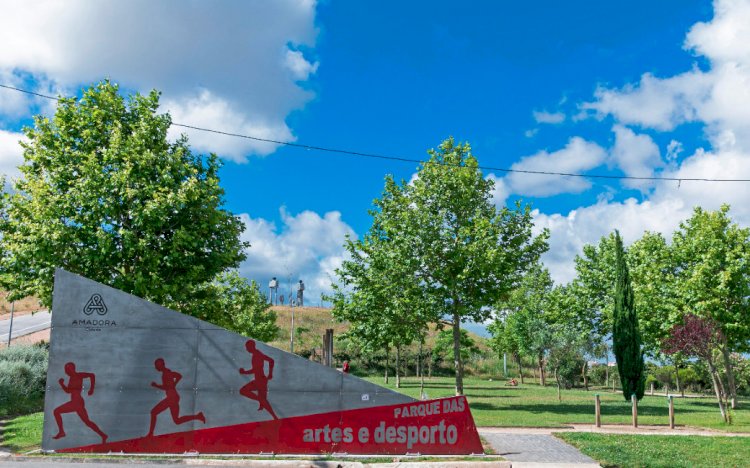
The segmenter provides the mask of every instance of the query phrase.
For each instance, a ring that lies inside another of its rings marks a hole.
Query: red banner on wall
[[[465,397],[461,396],[413,403],[325,413],[152,436],[58,450],[64,452],[177,453],[186,452],[211,453],[275,453],[298,454],[342,453],[357,454],[403,454],[407,453],[458,454],[482,453],[483,449]]]

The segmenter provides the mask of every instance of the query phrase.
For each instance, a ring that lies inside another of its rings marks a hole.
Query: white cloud
[[[666,158],[668,162],[672,162],[676,161],[679,156],[684,150],[682,143],[674,139],[668,144],[667,149]]]
[[[175,123],[186,124],[197,127],[215,129],[230,133],[241,134],[280,141],[291,141],[295,139],[288,127],[282,122],[265,122],[263,116],[252,117],[228,101],[214,95],[210,91],[203,89],[195,96],[183,98],[181,101],[168,99],[163,102],[162,108],[169,111]],[[170,137],[174,138],[184,133],[189,134],[191,147],[213,152],[237,162],[245,162],[247,152],[252,151],[260,156],[272,153],[278,145],[267,142],[248,140],[230,136],[172,126],[169,131]]]
[[[545,111],[533,111],[533,117],[537,123],[552,124],[558,124],[564,122],[566,117],[564,113],[560,112],[556,112],[552,113]]]
[[[303,81],[308,79],[310,75],[315,73],[319,65],[319,62],[312,63],[305,59],[302,52],[289,49],[286,54],[285,64],[292,73],[295,79]]]
[[[719,0],[714,3],[714,18],[708,23],[700,22],[694,25],[688,34],[685,42],[686,46],[711,59],[713,63],[738,62],[750,64],[750,50],[747,46],[750,42],[750,3],[745,0]]]
[[[339,267],[346,256],[343,246],[347,235],[356,238],[354,231],[341,218],[341,214],[336,211],[326,213],[322,216],[310,211],[304,211],[296,215],[289,214],[282,206],[281,211],[282,224],[280,228],[267,220],[250,218],[247,214],[240,215],[247,228],[242,238],[253,245],[247,251],[248,257],[240,269],[243,275],[258,281],[262,288],[266,287],[271,277],[275,276],[283,281],[281,291],[289,294],[288,275],[292,274],[292,283],[302,279],[306,284],[305,296],[309,304],[319,304],[321,292],[331,292],[330,285],[335,277],[334,270]]]
[[[600,87],[595,92],[596,101],[580,104],[583,111],[592,111],[599,118],[612,114],[618,122],[629,125],[635,125],[667,131],[684,122],[694,121],[697,117],[695,103],[704,100],[710,91],[710,77],[698,70],[693,70],[674,77],[663,79],[658,78],[649,73],[645,73],[637,85],[629,84],[620,89],[611,89]]]
[[[630,129],[621,125],[616,125],[612,128],[615,135],[615,143],[611,151],[611,159],[627,176],[636,177],[650,177],[654,175],[654,169],[663,166],[660,151],[650,136],[643,134],[637,134]],[[633,188],[639,188],[643,189],[652,185],[651,181],[624,180],[623,185]]]
[[[176,114],[187,117],[198,117],[202,108],[209,116],[225,110],[229,113],[212,119],[204,117],[200,123],[208,127],[256,133],[278,140],[289,139],[292,133],[285,123],[286,116],[303,105],[313,96],[297,82],[308,78],[318,67],[296,49],[315,46],[315,0],[280,0],[264,2],[195,2],[134,0],[129,2],[90,2],[83,0],[26,2],[21,0],[4,1],[0,24],[0,79],[10,83],[9,73],[22,73],[66,89],[72,89],[109,77],[128,88],[146,92],[155,87],[163,92],[165,104],[174,106]],[[199,151],[226,150],[226,156],[237,160],[251,153],[265,154],[273,148],[247,140],[228,144],[225,137],[188,131]],[[23,103],[16,102],[9,112],[18,112]]]
[[[585,243],[594,243],[614,229],[620,229],[627,243],[641,237],[644,230],[659,231],[669,238],[681,220],[689,218],[695,205],[714,210],[724,203],[730,203],[733,220],[743,226],[750,226],[750,184],[739,182],[693,182],[683,180],[687,178],[732,179],[750,179],[750,48],[750,2],[734,0],[717,0],[715,4],[715,18],[709,22],[696,24],[689,32],[685,43],[687,48],[710,59],[711,67],[707,72],[695,69],[670,77],[658,78],[646,73],[636,85],[630,84],[620,89],[599,88],[595,94],[595,100],[581,105],[582,110],[601,118],[610,115],[615,121],[616,142],[612,150],[612,158],[626,173],[635,175],[650,174],[657,167],[663,167],[663,176],[682,180],[657,182],[642,202],[632,199],[620,202],[603,199],[593,205],[578,208],[566,214],[537,214],[537,229],[550,228],[550,250],[543,258],[556,280],[566,282],[574,277],[573,259]],[[711,145],[709,150],[699,149],[678,163],[678,157],[683,150],[682,143],[672,139],[666,149],[669,166],[664,167],[657,148],[648,136],[638,134],[623,125],[634,125],[666,132],[685,122],[698,122],[703,124]]]
[[[533,155],[522,158],[519,162],[513,164],[511,168],[515,170],[542,171],[568,173],[580,173],[598,166],[604,163],[606,159],[606,151],[598,145],[578,137],[572,137],[564,148],[553,152],[541,151]],[[526,196],[550,196],[562,193],[579,193],[588,189],[592,185],[585,178],[564,176],[551,176],[520,173],[510,173],[504,180],[503,189],[510,193]]]
[[[21,174],[17,167],[23,162],[22,149],[18,140],[26,140],[25,136],[20,133],[6,131],[0,129],[0,175],[6,176],[6,184],[12,179],[18,178]]]
[[[575,275],[573,259],[576,255],[581,253],[584,245],[598,242],[600,238],[616,229],[620,230],[625,243],[632,242],[641,236],[644,230],[670,232],[678,225],[679,220],[689,215],[690,209],[682,200],[676,198],[655,202],[648,201],[640,203],[631,197],[623,202],[613,202],[601,201],[593,205],[570,211],[567,215],[557,214],[548,215],[535,213],[535,228],[539,230],[546,228],[550,230],[550,249],[542,258],[555,281],[564,283],[573,279]]]

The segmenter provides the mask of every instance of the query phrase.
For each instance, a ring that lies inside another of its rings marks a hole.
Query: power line
[[[174,126],[227,136],[303,149],[378,159],[423,164],[430,162],[418,159],[349,150],[337,148],[312,145],[269,139],[219,130],[172,122]],[[750,182],[750,179],[723,179],[682,177],[638,176],[595,174],[584,174],[563,172],[514,169],[479,165],[477,168],[488,171],[534,175],[620,180],[665,181],[672,181],[680,183],[684,181],[713,182]],[[51,100],[59,101],[63,98],[43,94],[7,85],[0,84],[1,88],[15,91]],[[441,165],[452,167],[466,167],[461,165],[442,162]]]

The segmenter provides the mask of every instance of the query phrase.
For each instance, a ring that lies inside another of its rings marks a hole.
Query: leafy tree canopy
[[[33,126],[23,130],[29,141],[22,143],[24,162],[20,167],[22,177],[14,183],[0,227],[4,246],[0,266],[4,273],[2,286],[11,291],[10,300],[35,294],[46,305],[50,306],[54,268],[60,267],[155,302],[187,312],[195,312],[197,286],[213,280],[220,272],[238,265],[245,257],[244,249],[248,246],[238,238],[244,228],[241,220],[223,208],[223,190],[219,184],[219,161],[215,155],[201,156],[192,153],[184,136],[171,143],[166,136],[172,120],[168,114],[158,114],[159,93],[135,94],[126,99],[119,94],[117,85],[104,81],[86,90],[80,99],[62,98],[52,119],[37,115]]]

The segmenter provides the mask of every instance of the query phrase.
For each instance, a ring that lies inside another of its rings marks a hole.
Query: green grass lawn
[[[558,437],[580,449],[583,453],[595,459],[605,467],[667,467],[671,468],[714,467],[737,467],[748,466],[750,459],[750,437],[721,437],[675,436],[574,433],[554,433]]]
[[[41,443],[43,423],[43,413],[39,412],[28,415],[16,417],[6,422],[3,427],[2,438],[2,445],[15,453],[20,453],[39,448]]]
[[[629,424],[631,420],[631,405],[619,394],[600,389],[588,391],[576,389],[562,391],[562,401],[558,402],[555,386],[542,387],[529,383],[515,387],[506,387],[504,381],[490,381],[486,379],[466,378],[465,383],[465,393],[469,401],[476,424],[482,426],[560,427],[570,423],[594,424],[594,394],[601,394],[603,424]],[[734,423],[730,426],[722,422],[715,400],[710,398],[675,398],[675,417],[677,425],[695,426],[733,432],[750,432],[750,400],[740,400],[740,409],[733,412]],[[639,425],[668,425],[668,405],[665,396],[646,396],[639,404]],[[440,377],[425,381],[425,390],[430,399],[454,395],[454,378]],[[388,387],[416,398],[419,398],[419,380],[415,378],[402,379],[402,388],[395,389],[395,379],[391,378]],[[384,385],[382,377],[370,377],[366,379],[380,385]]]
[[[486,379],[466,378],[465,390],[476,424],[483,426],[560,427],[572,423],[594,424],[594,393],[600,393],[602,404],[602,423],[607,424],[629,424],[631,420],[631,406],[620,395],[604,390],[563,390],[561,403],[557,401],[556,388],[552,386],[543,388],[533,384],[508,387],[504,385],[505,381],[490,381]],[[676,424],[681,425],[709,428],[734,432],[750,432],[750,400],[741,400],[741,409],[733,412],[734,424],[728,426],[722,422],[715,401],[709,398],[675,398]],[[3,444],[17,452],[38,447],[41,439],[42,425],[42,412],[13,419],[4,427]],[[664,425],[668,423],[666,397],[646,395],[639,405],[639,425]],[[454,395],[454,379],[446,377],[426,379],[425,390],[430,399]],[[415,378],[402,379],[402,388],[397,391],[419,398],[419,381]],[[382,377],[368,377],[369,381],[383,386]],[[394,389],[395,379],[391,379],[389,387]]]

